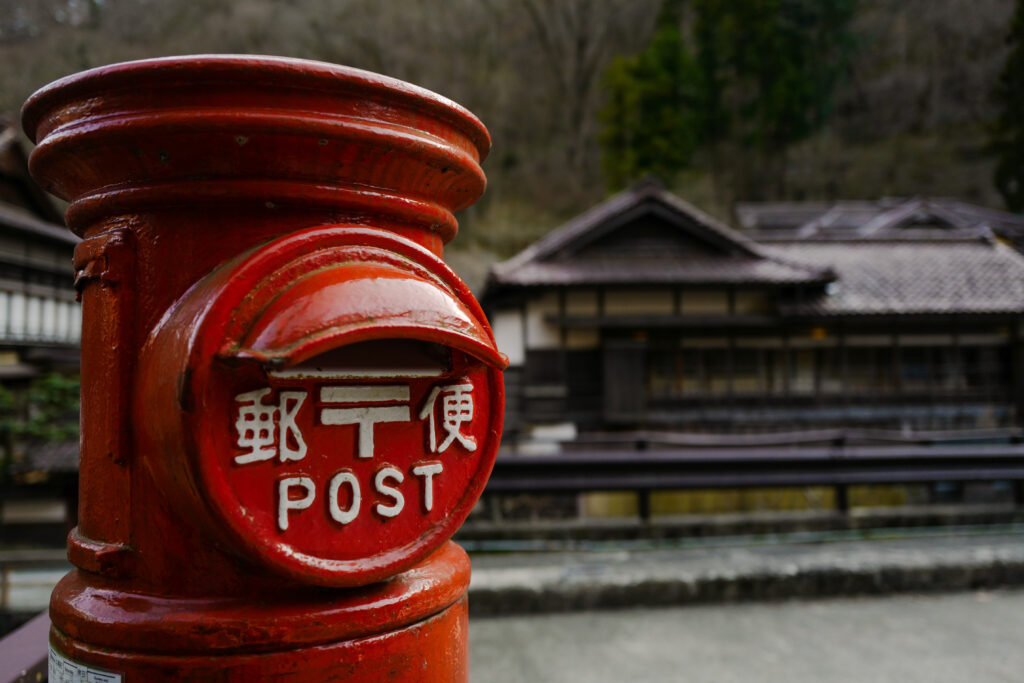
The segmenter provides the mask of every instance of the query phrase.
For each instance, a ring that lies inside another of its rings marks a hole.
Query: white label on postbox
[[[88,665],[73,661],[65,657],[50,646],[48,661],[48,682],[53,683],[121,683],[123,678],[121,674],[88,666]]]

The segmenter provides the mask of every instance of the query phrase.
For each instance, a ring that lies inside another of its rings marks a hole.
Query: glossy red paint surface
[[[437,95],[375,74],[318,63],[271,58],[207,56],[163,59],[104,67],[55,82],[32,97],[22,113],[26,130],[37,143],[30,169],[41,185],[70,202],[68,225],[85,239],[76,252],[77,287],[83,303],[83,391],[80,525],[69,538],[69,555],[78,568],[53,593],[53,645],[63,655],[123,674],[125,681],[216,680],[465,680],[465,605],[469,560],[446,540],[473,506],[490,470],[501,429],[503,360],[477,302],[440,257],[458,227],[452,213],[476,200],[485,185],[479,163],[490,147],[486,130],[469,112]]]

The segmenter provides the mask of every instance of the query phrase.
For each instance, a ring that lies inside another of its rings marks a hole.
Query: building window
[[[961,348],[960,352],[965,384],[968,390],[973,392],[986,393],[1008,389],[1009,383],[1009,349],[1004,346],[978,346]]]
[[[879,393],[891,393],[895,387],[893,371],[893,356],[891,348],[877,347],[849,347],[847,351],[847,386],[850,393],[856,395],[875,395]]]
[[[731,348],[727,340],[717,339],[714,346],[692,339],[684,346],[672,346],[667,343],[649,349],[647,361],[647,385],[649,397],[656,399],[671,399],[734,396],[738,398],[788,394],[794,397],[822,396],[831,399],[904,395],[915,396],[947,397],[1001,393],[1009,389],[1009,349],[1005,346],[981,345],[960,347],[935,345],[818,347],[785,349],[750,343],[740,337]]]
[[[657,399],[700,397],[745,396],[757,396],[783,393],[783,378],[784,360],[781,349],[757,348],[685,348],[652,348],[648,355],[648,390],[651,397]]]
[[[666,349],[650,349],[648,356],[648,390],[651,397],[657,399],[677,398],[703,396],[725,396],[729,390],[729,366],[728,349],[712,348],[688,348]]]

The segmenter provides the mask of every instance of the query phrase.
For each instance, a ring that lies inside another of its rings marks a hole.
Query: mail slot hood
[[[254,361],[273,369],[289,367],[337,347],[372,340],[395,338],[430,342],[457,349],[490,366],[503,370],[509,363],[499,350],[481,309],[464,283],[438,257],[412,242],[380,229],[350,226],[331,226],[306,229],[262,246],[221,267],[187,293],[151,337],[192,341],[191,354],[202,354],[202,348],[217,339],[218,349],[211,355],[225,362]],[[192,328],[190,335],[183,334],[182,327]]]
[[[316,269],[318,253],[307,256],[315,269],[303,274],[282,288],[276,277],[270,277],[250,298],[253,307],[262,306],[236,346],[227,346],[222,353],[227,357],[256,360],[273,367],[293,365],[338,346],[385,338],[410,339],[436,343],[460,350],[494,367],[504,368],[508,363],[496,350],[489,331],[475,314],[436,278],[386,254],[373,254],[364,249],[358,255],[371,260],[343,262]],[[244,319],[247,310],[239,312]]]

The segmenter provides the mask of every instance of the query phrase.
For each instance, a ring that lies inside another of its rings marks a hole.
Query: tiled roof
[[[833,267],[839,278],[821,296],[802,303],[783,304],[782,313],[792,315],[946,314],[1015,313],[1024,312],[1024,256],[1005,245],[986,239],[958,240],[910,240],[892,241],[875,239],[843,242],[805,241],[772,244],[772,248],[787,257]]]
[[[642,284],[702,283],[713,284],[761,283],[766,284],[810,284],[827,282],[834,278],[827,268],[787,259],[767,249],[656,185],[648,182],[615,196],[563,225],[512,258],[492,267],[489,286],[551,286],[637,283]],[[655,215],[675,227],[680,239],[705,246],[688,251],[683,256],[668,243],[665,250],[636,251],[627,236],[625,249],[594,252],[580,249],[598,236],[617,230],[629,231],[647,215]]]
[[[9,231],[15,231],[20,233],[44,238],[50,241],[54,241],[70,245],[74,245],[82,240],[74,235],[65,227],[44,221],[34,216],[24,209],[0,201],[0,228]]]
[[[500,271],[496,278],[501,284],[522,286],[541,285],[563,286],[570,285],[634,284],[740,284],[747,283],[780,284],[818,282],[824,283],[833,279],[831,275],[817,269],[786,263],[782,258],[715,258],[705,257],[694,259],[601,259],[546,262],[528,262],[516,268],[507,268]]]
[[[15,208],[34,218],[38,223],[62,228],[62,217],[52,200],[30,177],[28,167],[28,156],[23,148],[15,122],[12,118],[0,115],[0,202],[9,207]]]
[[[845,239],[849,237],[891,237],[910,229],[920,238],[946,237],[959,238],[987,236],[994,233],[1014,239],[1024,236],[1024,216],[944,198],[888,198],[874,201],[855,200],[830,203],[814,202],[784,202],[740,203],[734,208],[738,222],[759,241],[780,238]]]
[[[493,267],[490,288],[618,284],[712,285],[735,284],[797,285],[804,296],[779,299],[781,315],[806,316],[920,314],[1024,314],[1024,256],[993,238],[993,225],[1003,232],[1018,223],[1024,236],[1024,218],[949,200],[884,200],[872,202],[746,204],[737,207],[737,214],[747,227],[758,228],[756,241],[719,223],[659,187],[646,185],[618,195],[571,221],[511,259]],[[644,217],[660,211],[674,218],[676,227],[643,249],[636,249]],[[600,248],[588,248],[614,231],[621,231],[622,238]]]

